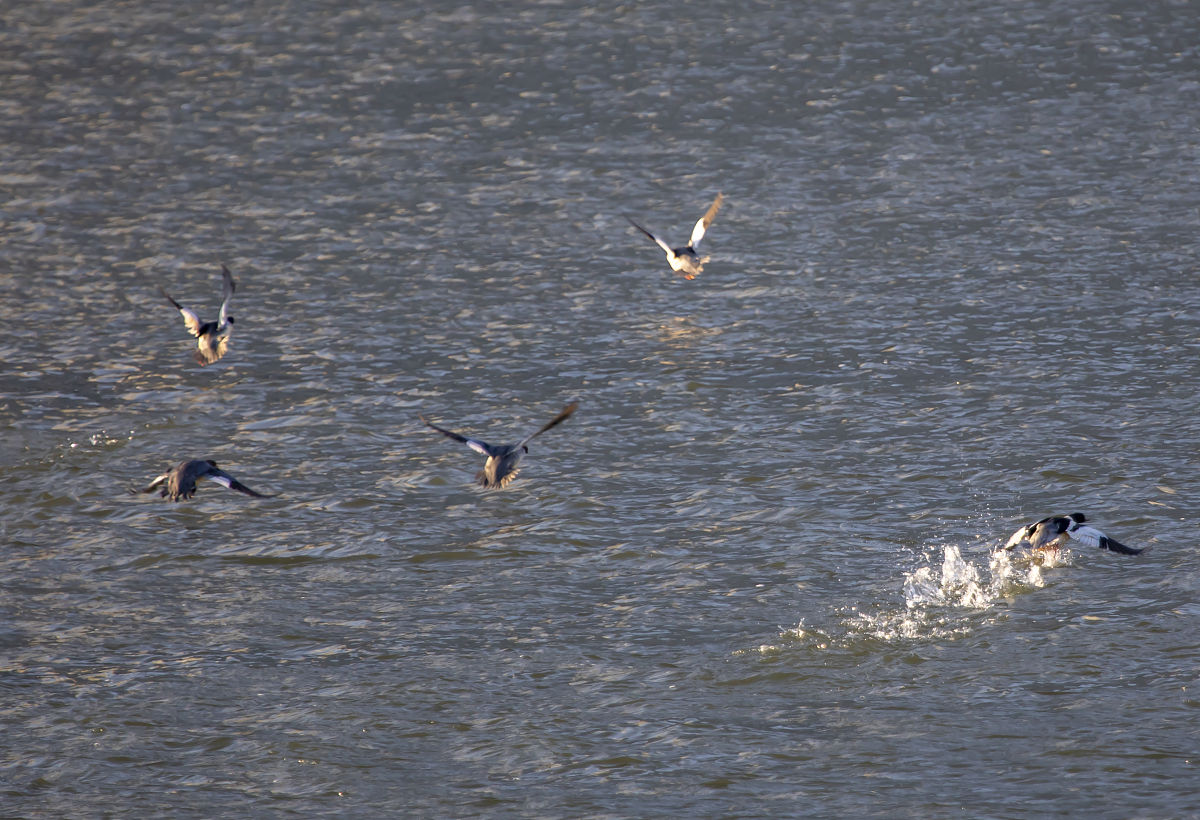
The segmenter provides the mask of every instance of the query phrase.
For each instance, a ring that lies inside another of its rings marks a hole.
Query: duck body
[[[566,420],[577,408],[579,402],[574,402],[563,408],[559,414],[536,431],[515,444],[493,445],[479,439],[466,436],[436,425],[421,417],[421,421],[427,426],[451,439],[465,444],[476,452],[487,457],[483,467],[476,475],[476,482],[486,488],[493,489],[505,487],[518,476],[520,462],[528,452],[528,442],[537,436]]]
[[[1122,554],[1131,555],[1140,554],[1145,549],[1131,548],[1108,536],[1088,523],[1084,513],[1073,513],[1066,516],[1051,516],[1023,527],[1014,532],[1002,548],[1009,551],[1022,546],[1032,550],[1046,550],[1057,549],[1072,540],[1077,541],[1083,545],[1103,549]]]
[[[627,217],[630,224],[653,241],[665,252],[668,263],[673,271],[682,274],[685,279],[692,279],[702,272],[704,264],[708,262],[711,257],[698,255],[698,247],[709,226],[715,217],[723,201],[723,195],[719,193],[706,212],[695,224],[688,244],[680,247],[673,247],[661,238]]]
[[[197,341],[196,360],[202,366],[214,363],[222,358],[226,353],[234,319],[228,312],[229,304],[237,287],[228,268],[222,264],[222,293],[223,299],[217,321],[202,322],[196,313],[177,302],[160,286],[159,290],[165,298],[181,315],[188,331]]]
[[[195,494],[198,480],[205,478],[252,497],[267,498],[272,496],[260,493],[248,487],[223,470],[219,469],[214,460],[189,460],[181,462],[173,468],[156,477],[149,486],[141,490],[134,490],[133,493],[151,493],[158,488],[160,497],[169,499],[174,502],[191,499]]]

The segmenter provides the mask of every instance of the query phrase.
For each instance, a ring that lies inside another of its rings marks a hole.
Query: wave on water
[[[1071,564],[1071,554],[1066,548],[1034,555],[1027,552],[997,551],[982,559],[965,559],[957,545],[941,546],[940,563],[936,552],[927,553],[921,566],[904,574],[900,590],[904,602],[884,602],[872,611],[856,605],[838,612],[839,622],[832,628],[809,627],[804,621],[780,634],[781,643],[758,646],[757,651],[767,653],[798,645],[814,649],[862,649],[865,645],[964,636],[984,621],[992,620],[997,604],[1025,590],[1042,588],[1046,583],[1043,570]]]

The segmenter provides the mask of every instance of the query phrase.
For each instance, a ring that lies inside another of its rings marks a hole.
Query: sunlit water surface
[[[10,4],[0,17],[0,466],[0,726],[0,814],[7,816],[576,816],[1197,817],[1199,606],[1194,519],[1200,426],[1200,289],[1195,271],[1200,198],[1200,19],[1190,4],[889,2],[452,5],[429,3],[57,3]],[[1071,549],[1044,565],[989,555],[1020,523],[1079,510],[1143,556]],[[520,478],[499,493],[472,486],[481,458],[422,426],[418,416],[499,444],[529,433],[573,399],[581,409],[533,443]],[[181,321],[156,287],[213,319],[223,261],[238,279],[230,354],[198,369]],[[255,501],[208,483],[186,504],[125,494],[183,458],[209,458],[273,499]],[[695,281],[680,280],[627,216],[680,243],[718,190],[726,200],[704,243],[713,260]]]

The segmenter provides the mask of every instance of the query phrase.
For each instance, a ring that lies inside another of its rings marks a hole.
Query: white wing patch
[[[223,279],[222,286],[222,302],[219,314],[218,326],[222,326],[226,324],[228,306],[236,289],[236,285],[227,266],[222,265],[222,275]]]
[[[669,258],[674,256],[674,252],[670,245],[654,234],[650,234],[650,237],[657,243],[659,247],[665,251]]]
[[[697,221],[693,229],[689,243],[689,246],[695,249],[703,238],[708,227],[711,223],[720,208],[723,201],[723,194],[719,193],[704,215]]]
[[[1027,540],[1026,532],[1028,528],[1026,527],[1021,527],[1010,537],[1004,546],[1004,549],[1012,549],[1017,547]]]
[[[169,479],[169,473],[164,473],[164,474],[158,476],[144,489],[140,491],[143,493],[149,493],[165,482]]]
[[[1085,525],[1080,525],[1069,531],[1070,537],[1078,541],[1083,545],[1091,547],[1099,547],[1102,539],[1107,538],[1104,534],[1095,528]]]
[[[186,326],[190,334],[195,337],[199,337],[201,322],[196,314],[189,309],[180,307],[179,311],[183,318]]]

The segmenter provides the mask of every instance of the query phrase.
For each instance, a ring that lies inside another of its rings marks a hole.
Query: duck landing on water
[[[1022,547],[1037,551],[1044,550],[1056,550],[1071,540],[1077,541],[1084,546],[1094,547],[1128,555],[1136,555],[1142,553],[1145,549],[1131,548],[1107,536],[1099,530],[1087,524],[1085,515],[1081,513],[1073,513],[1067,516],[1051,516],[1018,529],[1000,549],[1011,550]]]
[[[228,268],[222,264],[222,302],[217,321],[202,322],[194,311],[184,307],[174,300],[160,285],[159,290],[169,303],[178,310],[184,320],[188,332],[197,339],[196,361],[202,366],[214,363],[225,355],[228,345],[234,319],[228,312],[229,304],[236,289],[236,285]]]
[[[680,273],[686,279],[690,280],[703,271],[703,265],[709,261],[709,256],[700,257],[697,252],[700,243],[723,202],[723,194],[718,194],[704,215],[696,222],[687,246],[673,248],[667,242],[627,217],[630,224],[648,237],[662,248],[666,254],[667,260],[673,271]]]
[[[260,493],[237,481],[233,476],[218,468],[216,462],[211,460],[190,460],[181,462],[173,468],[155,478],[147,488],[139,490],[130,490],[132,494],[150,493],[161,487],[159,496],[175,502],[192,498],[196,491],[197,480],[207,478],[228,488],[256,498],[269,498],[274,496]]]

